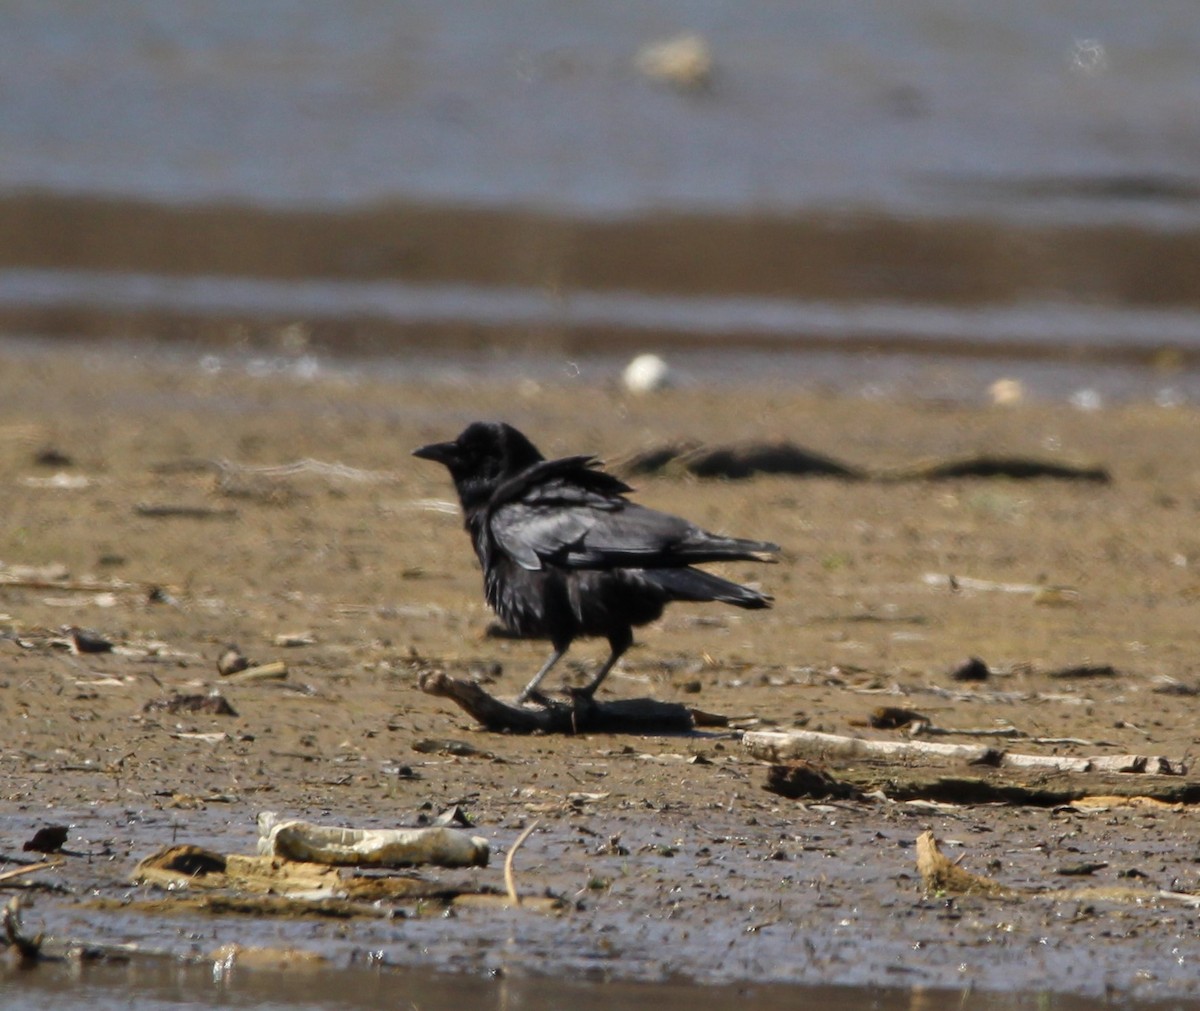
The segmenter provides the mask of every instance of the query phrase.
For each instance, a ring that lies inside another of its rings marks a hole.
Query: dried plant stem
[[[521,832],[510,848],[506,856],[504,866],[504,877],[506,889],[510,902],[514,905],[520,905],[521,900],[516,887],[513,869],[514,858],[517,851],[524,843],[538,826],[540,820],[536,819]]]

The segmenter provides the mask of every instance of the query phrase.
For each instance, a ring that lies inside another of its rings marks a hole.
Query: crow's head
[[[430,444],[414,451],[413,455],[441,463],[450,471],[464,508],[468,508],[487,499],[500,483],[545,458],[520,431],[503,422],[473,422],[454,441]]]

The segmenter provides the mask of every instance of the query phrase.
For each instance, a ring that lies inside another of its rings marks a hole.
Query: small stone
[[[111,652],[114,644],[95,631],[77,628],[71,628],[70,635],[76,652],[82,654],[87,653],[91,654]]]
[[[970,657],[952,670],[949,676],[956,681],[986,681],[990,676],[990,670],[984,661],[977,657]]]
[[[628,364],[623,373],[622,380],[625,387],[631,393],[642,394],[659,391],[669,385],[670,379],[669,368],[662,358],[654,354],[640,354]]]
[[[245,670],[251,666],[251,661],[233,644],[228,644],[217,661],[218,673],[222,676],[227,676]]]

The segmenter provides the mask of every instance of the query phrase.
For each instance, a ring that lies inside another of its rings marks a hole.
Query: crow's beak
[[[419,448],[413,451],[412,455],[420,458],[434,461],[448,466],[456,456],[457,444],[453,442],[443,442],[430,444]]]

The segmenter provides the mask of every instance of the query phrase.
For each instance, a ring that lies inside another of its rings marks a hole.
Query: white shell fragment
[[[280,820],[276,812],[261,812],[257,818],[259,832],[258,851],[260,855],[276,856],[294,860],[335,865],[393,867],[431,864],[447,867],[486,866],[489,858],[489,841],[449,827],[435,827],[404,829],[357,829],[317,825],[297,820]]]

